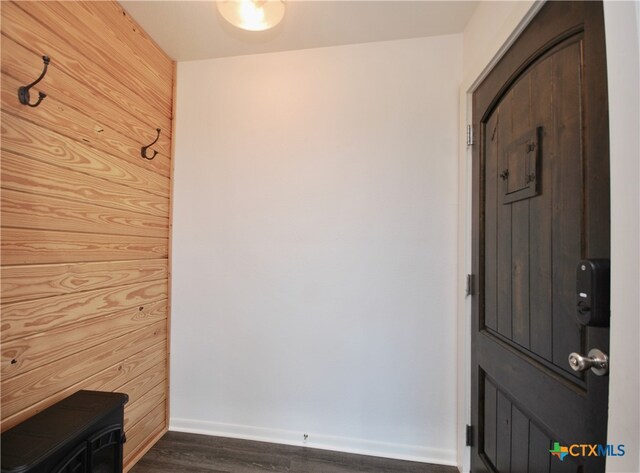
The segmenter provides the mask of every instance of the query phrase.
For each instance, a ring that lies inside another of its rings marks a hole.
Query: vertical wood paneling
[[[496,422],[497,432],[496,466],[499,472],[511,472],[511,463],[512,415],[512,404],[506,396],[498,390],[497,399],[497,417]]]
[[[491,471],[515,473],[574,473],[581,470],[579,464],[571,456],[565,457],[563,461],[551,456],[549,451],[552,447],[553,441],[520,409],[500,390],[491,381],[487,380],[484,389],[484,405],[483,409],[484,425],[484,453],[493,467]]]
[[[538,98],[531,103],[532,122],[535,127],[542,127],[540,175],[538,182],[540,193],[536,198],[530,200],[530,284],[529,288],[530,302],[531,351],[551,362],[551,338],[547,335],[551,333],[552,321],[552,288],[551,275],[552,271],[551,238],[552,187],[550,183],[553,170],[553,163],[557,158],[555,151],[555,129],[552,113],[553,102],[551,69],[553,56],[539,63],[531,72],[531,95]]]
[[[510,339],[512,336],[512,288],[511,271],[506,269],[512,266],[511,242],[512,238],[512,205],[503,205],[500,198],[497,211],[497,267],[499,268],[497,276],[497,284],[498,332]],[[499,110],[498,131],[499,146],[498,150],[498,172],[502,173],[509,169],[505,153],[500,152],[501,148],[500,144],[509,144],[512,138],[511,125],[511,102],[512,94],[510,93],[505,99]],[[506,184],[502,181],[498,184],[502,187]]]
[[[497,391],[495,386],[489,381],[485,381],[484,394],[484,451],[492,465],[496,465],[497,428],[496,424],[497,414]]]
[[[513,406],[512,411],[512,420],[511,443],[512,447],[511,456],[511,473],[528,473],[529,451],[529,427],[530,421],[520,410]]]
[[[567,367],[566,358],[571,351],[583,351],[581,330],[573,316],[574,308],[575,266],[585,252],[580,236],[584,226],[583,211],[584,201],[578,197],[584,193],[581,119],[583,114],[580,91],[581,42],[575,41],[534,65],[529,74],[512,86],[487,122],[484,141],[486,161],[485,172],[485,213],[488,226],[485,230],[485,324],[518,346],[552,362],[571,375],[578,376]],[[510,191],[516,191],[526,169],[522,164],[528,155],[517,147],[523,138],[535,135],[539,138],[537,149],[539,158],[536,181],[538,187],[536,196],[507,203],[502,202],[507,185]],[[511,148],[515,143],[517,151],[511,155]]]
[[[485,210],[487,222],[491,222],[485,230],[485,279],[491,283],[485,283],[485,326],[497,331],[497,309],[498,305],[497,298],[497,218],[498,206],[502,205],[498,200],[498,186],[499,176],[497,155],[498,151],[498,113],[496,110],[487,123],[486,138],[486,152],[487,156],[485,169],[486,195]]]
[[[560,124],[558,142],[560,143],[558,153],[562,158],[555,162],[553,189],[556,203],[552,216],[553,248],[553,359],[554,363],[572,375],[577,375],[569,367],[566,361],[568,354],[572,352],[583,352],[580,330],[575,329],[580,326],[574,316],[575,308],[575,268],[582,255],[583,200],[574,197],[583,195],[582,157],[582,112],[580,82],[581,68],[580,63],[581,47],[580,43],[574,43],[557,53],[553,64],[554,86],[554,95],[563,99],[557,101],[555,121]]]
[[[582,473],[584,470],[577,462],[574,458],[569,456],[570,457],[565,457],[565,461],[558,461],[555,457],[551,459],[550,464],[550,473]]]
[[[524,199],[512,203],[512,332],[513,340],[524,348],[529,348],[529,254],[529,236],[530,232],[529,223],[530,199]],[[530,80],[528,76],[521,80],[515,85],[511,95],[512,99],[512,139],[517,139],[525,133],[531,131],[530,114]],[[520,169],[524,173],[525,166],[510,166],[510,172]],[[523,155],[521,159],[526,159]]]
[[[543,473],[547,473],[549,472],[551,456],[548,451],[552,448],[551,441],[534,423],[530,423],[530,439],[529,448],[528,471],[532,473],[536,472]]]
[[[131,396],[124,415],[128,441],[125,448],[125,471],[168,427],[168,382],[169,258],[172,131],[175,65],[115,2],[4,2],[2,6],[2,197],[1,207],[2,225],[2,360],[1,369],[2,431],[12,427],[81,388],[125,392]],[[32,95],[44,90],[49,96],[35,109],[17,103],[16,88],[38,76],[45,53],[52,60],[47,74]],[[152,162],[140,157],[140,147],[155,139],[155,128],[162,128],[161,138],[154,147],[159,153]]]

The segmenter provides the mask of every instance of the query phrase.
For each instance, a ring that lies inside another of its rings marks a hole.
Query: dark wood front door
[[[568,447],[573,444],[606,444],[608,377],[572,370],[567,359],[572,351],[586,356],[593,347],[609,353],[609,328],[585,326],[577,319],[576,268],[578,261],[589,258],[609,259],[610,231],[607,91],[603,14],[601,2],[548,2],[473,95],[473,117],[476,141],[473,152],[473,266],[479,282],[473,303],[472,332],[472,420],[473,424],[472,467],[473,472],[495,471],[540,473],[561,471],[589,473],[604,471],[605,456],[550,455],[556,443]]]

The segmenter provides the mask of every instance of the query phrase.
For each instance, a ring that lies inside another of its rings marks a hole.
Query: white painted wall
[[[461,79],[462,35],[437,37],[178,63],[173,243],[171,428],[302,445],[303,432],[309,434],[308,446],[455,464],[456,260],[458,89]]]
[[[639,95],[640,73],[639,42],[640,9],[638,2],[605,1],[605,24],[607,47],[611,154],[612,254],[611,258],[612,276],[611,361],[608,439],[613,443],[624,443],[628,448],[625,456],[608,458],[607,473],[640,472],[640,395],[640,356],[638,346],[640,331],[638,312],[640,297],[638,290],[640,278],[640,195],[638,189],[640,153],[640,99]],[[482,76],[501,56],[505,48],[525,25],[540,4],[528,0],[520,2],[481,2],[466,28],[464,35],[463,81],[460,90],[460,143],[465,133],[464,126],[471,117],[471,93]],[[458,247],[459,265],[458,275],[459,287],[469,269],[471,240],[470,223],[471,182],[470,154],[461,147],[459,156],[460,184],[458,226],[460,230]],[[458,427],[469,422],[469,352],[460,355],[458,362]],[[470,338],[470,307],[463,298],[458,297],[459,324],[458,331],[458,346],[468,346]],[[458,466],[463,472],[469,470],[469,453],[459,429],[457,437]]]

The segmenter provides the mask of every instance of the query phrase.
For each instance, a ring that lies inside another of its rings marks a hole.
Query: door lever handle
[[[593,373],[599,376],[603,376],[607,374],[609,369],[609,360],[607,355],[599,349],[591,349],[586,357],[574,352],[569,355],[568,359],[570,367],[577,372],[582,372],[591,369]]]

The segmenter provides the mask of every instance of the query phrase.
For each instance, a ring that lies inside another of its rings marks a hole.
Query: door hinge
[[[470,146],[474,144],[473,135],[473,126],[469,124],[467,126],[467,137],[466,142],[467,146]]]
[[[472,446],[473,440],[473,429],[471,425],[466,425],[465,442],[465,446]]]
[[[475,276],[472,274],[467,274],[466,280],[466,284],[465,295],[467,296],[474,295],[475,291]]]

